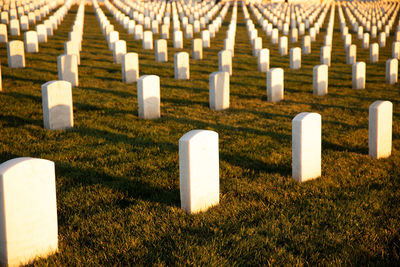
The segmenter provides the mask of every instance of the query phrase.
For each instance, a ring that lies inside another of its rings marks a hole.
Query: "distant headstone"
[[[393,41],[392,48],[392,57],[398,59],[400,59],[400,42],[396,42],[398,41],[394,42]]]
[[[320,177],[321,175],[321,115],[317,113],[302,112],[292,119],[292,175],[295,180],[302,182]]]
[[[26,52],[29,53],[38,53],[39,51],[38,36],[36,31],[26,31],[24,34],[24,39]]]
[[[122,56],[127,53],[126,42],[125,40],[119,40],[114,43],[114,48],[113,53],[114,63],[119,64],[123,63],[122,62]]]
[[[29,23],[28,16],[23,16],[19,18],[21,19],[20,20],[19,22],[21,29],[21,31],[25,31],[29,30]]]
[[[278,44],[279,40],[279,32],[277,28],[275,28],[272,30],[271,39],[271,44]]]
[[[227,50],[223,50],[218,53],[218,56],[219,70],[222,71],[228,72],[231,76],[232,74],[232,56],[231,51]]]
[[[293,69],[300,69],[301,67],[301,48],[299,47],[295,47],[290,49],[290,68]]]
[[[362,46],[364,49],[368,49],[369,47],[370,40],[370,36],[369,33],[364,33],[363,37]]]
[[[223,110],[229,108],[229,102],[230,80],[230,76],[228,72],[217,71],[219,72],[214,72],[210,74],[209,81],[209,99],[210,109],[215,110]]]
[[[262,72],[266,72],[269,70],[270,60],[270,53],[269,49],[265,48],[263,49],[261,49],[258,55],[258,70]]]
[[[24,44],[22,41],[16,40],[12,40],[14,41],[10,41],[7,43],[8,63],[8,67],[11,68],[24,68],[25,66],[25,59]]]
[[[210,34],[208,30],[203,30],[201,33],[201,38],[203,42],[203,47],[205,48],[209,48],[210,46]]]
[[[10,34],[13,36],[19,36],[20,34],[20,27],[19,20],[17,19],[11,19],[10,22],[9,26],[10,28]]]
[[[213,206],[219,204],[219,163],[218,140],[218,135],[215,131],[201,130],[192,130],[179,139],[179,159],[180,181],[180,191],[181,205],[182,209],[189,213],[194,213],[204,211]]]
[[[187,24],[185,30],[185,38],[188,39],[192,39],[193,37],[193,26],[191,24]]]
[[[173,34],[173,47],[177,49],[183,49],[183,35],[182,31],[174,31]]]
[[[392,143],[392,126],[393,106],[390,101],[376,101],[370,105],[369,110],[369,129],[368,133],[369,139],[369,155],[377,159],[389,157],[391,155]]]
[[[119,32],[117,31],[113,31],[108,34],[108,46],[109,50],[113,51],[114,49],[114,43],[119,40]]]
[[[320,96],[325,95],[328,93],[328,65],[323,64],[321,65],[314,66],[313,71],[313,93]]]
[[[167,40],[163,39],[160,39],[155,41],[155,60],[158,62],[167,62],[168,60],[168,53]]]
[[[161,38],[164,39],[169,39],[169,25],[164,25],[164,23],[161,27]]]
[[[281,68],[271,68],[267,73],[267,98],[269,102],[278,102],[284,99],[284,70]]]
[[[296,28],[292,28],[290,35],[291,39],[291,43],[296,43],[298,40],[298,29]]]
[[[133,83],[137,81],[139,77],[139,61],[138,54],[136,53],[130,52],[123,55],[122,58],[121,69],[122,67],[122,81],[126,83]]]
[[[47,160],[31,158],[16,158],[0,164],[0,181],[1,185],[0,196],[0,225],[2,225],[0,232],[0,264],[6,266],[18,266],[30,263],[38,257],[45,257],[56,252],[58,245],[58,235],[56,197],[55,174],[55,170],[54,163]]]
[[[79,43],[78,45],[77,41],[67,41],[65,42],[64,43],[64,54],[71,55],[75,55],[77,58],[77,62],[79,66],[80,64],[80,58]]]
[[[303,43],[302,50],[303,54],[310,54],[311,52],[311,39],[309,35],[305,35],[304,37],[303,35]]]
[[[385,32],[381,32],[379,35],[379,45],[382,49],[383,48],[386,46],[386,36]]]
[[[352,85],[353,89],[365,89],[366,71],[366,66],[365,62],[356,62],[352,67]]]
[[[189,54],[186,52],[179,52],[174,55],[174,65],[175,79],[180,79],[187,80],[190,78],[189,63]]]
[[[379,47],[378,43],[373,43],[372,45],[371,43],[370,52],[370,62],[373,63],[378,62],[379,60]]]
[[[260,37],[256,37],[258,38],[255,38],[253,43],[253,47],[252,52],[253,50],[253,56],[257,57],[259,52],[262,48],[262,38]]]
[[[201,60],[203,57],[203,48],[202,39],[198,38],[192,40],[192,58],[197,60]]]
[[[143,38],[143,25],[138,24],[135,26],[135,30],[134,39],[137,40],[142,40]]]
[[[390,84],[394,84],[398,82],[398,59],[396,58],[392,58],[394,59],[388,59],[386,62],[386,83]]]
[[[357,46],[354,44],[353,44],[349,46],[347,50],[346,61],[347,64],[352,64],[356,63],[357,53]]]
[[[50,81],[42,85],[42,102],[43,112],[44,128],[52,130],[57,130],[71,128],[73,127],[73,113],[72,94],[71,83],[66,81]]]
[[[145,31],[143,35],[143,49],[148,50],[152,50],[153,48],[153,33],[150,31]]]
[[[321,56],[321,64],[325,64],[329,66],[330,66],[331,62],[331,47],[329,46],[325,46],[321,47],[321,53],[320,58]]]
[[[5,24],[0,24],[0,43],[7,43],[8,41],[7,25]]]
[[[58,76],[59,80],[62,80],[67,81],[71,83],[71,86],[76,87],[78,86],[78,68],[77,59],[76,55],[59,55],[57,59]]]
[[[145,119],[155,119],[160,118],[160,80],[159,76],[153,75],[144,75],[139,78],[137,86],[138,90],[137,96],[138,94],[139,117]]]
[[[287,36],[281,36],[279,39],[279,52],[281,56],[284,56],[288,54],[288,40]]]
[[[39,43],[43,43],[47,42],[47,33],[46,26],[43,24],[38,24],[40,25],[36,25],[36,30],[38,37],[38,39]]]

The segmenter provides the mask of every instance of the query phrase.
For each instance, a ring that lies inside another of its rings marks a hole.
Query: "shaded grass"
[[[386,49],[380,49],[380,62],[370,65],[368,51],[362,49],[358,40],[358,61],[367,61],[367,81],[365,90],[351,90],[351,66],[345,64],[345,54],[336,16],[332,62],[329,72],[329,95],[322,97],[312,96],[312,66],[319,64],[319,53],[323,40],[323,30],[312,45],[312,55],[303,56],[301,70],[289,70],[289,57],[281,57],[261,28],[256,25],[264,46],[271,50],[271,67],[283,67],[285,71],[285,100],[275,104],[267,102],[265,73],[257,72],[256,60],[252,55],[241,8],[239,7],[233,74],[231,78],[231,108],[220,112],[211,111],[208,106],[208,79],[211,72],[218,70],[218,53],[222,48],[231,15],[231,7],[210,49],[204,49],[204,61],[190,60],[191,80],[179,81],[173,79],[173,54],[179,50],[172,48],[172,40],[168,41],[168,63],[154,62],[154,51],[142,50],[141,42],[136,40],[103,9],[122,39],[127,40],[127,52],[138,52],[140,59],[140,75],[155,74],[161,77],[161,119],[146,121],[138,118],[136,84],[122,84],[120,66],[114,63],[91,6],[86,6],[83,48],[79,70],[79,87],[73,89],[75,128],[67,131],[47,131],[43,129],[40,85],[57,78],[56,57],[61,54],[76,15],[77,6],[73,6],[60,27],[46,44],[40,44],[40,54],[27,54],[25,69],[8,69],[5,45],[0,43],[4,92],[0,96],[0,162],[22,155],[53,160],[56,165],[59,236],[59,251],[56,255],[37,261],[36,265],[250,265],[332,265],[397,264],[400,255],[399,182],[399,103],[398,85],[385,85],[385,60],[389,58],[393,34],[388,40]],[[191,129],[208,129],[218,132],[220,156],[220,205],[200,214],[188,215],[180,209],[179,188],[178,139]],[[322,178],[301,185],[291,178],[291,119],[303,110],[322,114]],[[393,154],[389,159],[377,160],[368,157],[368,107],[374,100],[385,99],[394,102]],[[191,52],[191,41],[184,39],[184,51]],[[302,46],[300,42],[288,46]]]

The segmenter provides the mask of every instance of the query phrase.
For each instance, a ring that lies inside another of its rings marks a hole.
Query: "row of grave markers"
[[[5,226],[0,229],[0,263],[9,266],[16,266],[29,263],[37,257],[44,257],[56,252],[58,245],[58,234],[55,177],[55,167],[53,162],[44,159],[24,158],[15,158],[0,165],[0,204],[3,208],[0,212],[0,225]],[[220,191],[218,133],[207,130],[193,130],[183,135],[179,140],[179,150],[180,196],[182,209],[190,213],[200,212],[218,204]],[[321,116],[317,113],[302,112],[292,119],[292,177],[301,183],[321,176]],[[388,101],[377,101],[369,106],[369,154],[375,158],[382,158],[390,156],[392,139],[392,103]],[[60,96],[56,89],[61,84],[69,88],[69,94],[71,90],[70,83],[63,81],[52,81],[42,86],[43,91],[49,101],[55,100],[56,95]],[[140,78],[139,83],[154,82],[148,75]],[[64,110],[64,106],[56,105],[53,109]],[[68,94],[63,98],[72,98]]]
[[[2,186],[1,196],[3,211],[0,215],[0,219],[6,227],[1,234],[7,242],[0,240],[2,251],[1,263],[7,265],[17,265],[29,262],[39,256],[46,256],[57,251],[58,241],[55,178],[54,163],[46,160],[27,158],[17,158],[6,162],[0,165],[0,174]],[[219,167],[218,134],[212,131],[200,130],[193,130],[184,135],[179,141],[179,161],[181,208],[190,213],[203,211],[219,203]],[[292,120],[292,177],[301,182],[321,176],[321,116],[316,113],[300,113]],[[42,86],[44,127],[51,129],[62,129],[73,127],[72,100],[72,83],[65,81],[50,81]],[[392,125],[392,104],[387,101],[376,101],[369,107],[369,154],[376,159],[391,156]],[[158,118],[160,114],[160,86],[159,77],[154,75],[145,75],[138,79],[139,116],[143,118]],[[224,70],[210,74],[210,107],[217,110],[229,108],[229,73]],[[283,69],[268,67],[267,78],[267,94],[270,101],[283,98]],[[181,71],[179,61],[188,62],[189,54],[181,51],[175,55],[176,78],[188,78],[188,63],[186,71]],[[79,57],[73,53],[59,57],[59,75],[64,78],[64,72],[72,62]],[[327,64],[314,68],[316,84],[323,84],[327,73]],[[72,32],[76,31],[81,34],[84,11],[78,11],[75,25],[77,26]],[[136,55],[136,62],[138,62],[136,53],[126,53],[121,59],[122,66],[129,64],[129,55]],[[357,66],[364,70],[364,84],[365,82],[365,63],[363,68],[362,62],[354,64],[357,73]],[[233,51],[226,50],[219,53],[228,53],[231,59]],[[236,25],[236,18],[232,21]],[[258,54],[265,53],[260,50]]]

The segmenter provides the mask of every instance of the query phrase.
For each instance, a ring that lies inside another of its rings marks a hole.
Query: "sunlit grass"
[[[367,263],[389,265],[399,262],[400,244],[400,169],[399,86],[385,84],[385,60],[391,57],[392,34],[387,41],[387,47],[380,50],[380,62],[369,64],[369,51],[361,48],[361,43],[353,36],[358,48],[358,61],[367,61],[367,81],[365,90],[351,90],[351,66],[345,64],[345,53],[336,16],[332,62],[329,72],[329,95],[322,97],[312,95],[312,68],[319,63],[320,48],[323,43],[324,29],[318,36],[318,40],[312,44],[312,55],[303,56],[301,70],[289,70],[289,56],[281,57],[252,16],[265,47],[271,50],[271,67],[282,67],[285,71],[285,100],[275,104],[267,102],[265,73],[257,72],[256,58],[252,56],[242,11],[239,6],[233,74],[231,78],[230,110],[215,112],[208,108],[208,81],[210,73],[218,70],[218,53],[222,48],[231,15],[231,8],[210,48],[204,50],[204,61],[190,60],[190,81],[178,81],[173,78],[173,55],[179,50],[172,48],[172,40],[168,41],[168,63],[159,63],[154,61],[154,51],[142,50],[142,43],[136,40],[102,7],[122,39],[127,41],[127,51],[140,54],[140,74],[159,74],[161,82],[161,119],[147,121],[138,118],[136,84],[122,84],[120,66],[115,64],[91,6],[86,6],[85,23],[78,88],[73,89],[75,128],[67,131],[48,131],[43,128],[41,104],[41,84],[57,78],[56,57],[63,53],[63,44],[68,38],[77,10],[75,5],[48,43],[40,45],[40,54],[27,54],[25,69],[8,69],[5,44],[0,45],[4,91],[0,95],[0,162],[17,157],[27,156],[53,160],[56,165],[59,238],[59,252],[54,256],[38,261],[36,265],[76,266],[109,265],[296,265],[363,265]],[[178,139],[192,129],[209,129],[219,133],[220,173],[220,205],[198,215],[189,215],[180,209],[179,186]],[[322,178],[301,185],[291,178],[291,119],[304,110],[322,114]],[[394,103],[393,130],[393,154],[389,159],[377,160],[368,157],[368,106],[376,100],[388,100]],[[184,40],[184,51],[191,53],[191,40]],[[301,41],[288,47],[301,46]]]

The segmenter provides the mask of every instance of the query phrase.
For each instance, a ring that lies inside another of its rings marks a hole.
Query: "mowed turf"
[[[75,4],[48,42],[40,45],[40,54],[26,54],[26,69],[8,69],[7,64],[6,45],[0,44],[3,85],[3,91],[0,95],[0,162],[17,157],[35,157],[55,161],[59,236],[59,252],[49,258],[36,261],[37,266],[156,265],[209,265],[220,266],[243,265],[393,265],[400,261],[400,169],[399,86],[385,84],[385,61],[391,57],[392,32],[385,49],[380,49],[380,62],[369,64],[369,50],[362,49],[360,42],[353,33],[353,41],[358,45],[357,60],[367,62],[366,90],[352,90],[351,85],[351,65],[347,65],[336,11],[332,64],[329,70],[329,95],[321,97],[312,95],[312,67],[317,66],[329,13],[317,41],[312,44],[312,54],[303,56],[301,70],[289,70],[289,56],[282,57],[251,15],[265,46],[271,51],[271,67],[284,67],[285,100],[274,104],[266,101],[266,75],[257,71],[257,62],[252,53],[245,26],[242,7],[238,7],[237,33],[230,89],[230,109],[216,112],[209,109],[209,74],[218,70],[218,52],[223,49],[223,43],[232,13],[231,6],[220,30],[211,42],[211,48],[204,49],[204,59],[200,61],[190,59],[190,81],[174,80],[173,55],[180,50],[172,48],[172,40],[168,41],[168,63],[155,62],[154,51],[142,50],[141,41],[135,41],[102,5],[102,9],[127,45],[128,52],[138,52],[140,60],[140,75],[154,74],[161,77],[161,120],[143,120],[138,118],[137,85],[121,83],[121,65],[114,64],[92,6],[86,6],[83,45],[79,70],[79,87],[73,89],[74,128],[66,131],[50,131],[43,128],[41,96],[41,85],[48,81],[57,79],[57,56],[63,53],[63,44],[67,39],[78,9]],[[180,209],[178,139],[192,129],[208,129],[219,133],[220,177],[220,205],[192,216]],[[316,112],[322,115],[322,178],[299,184],[291,176],[291,119],[300,112]],[[389,100],[394,104],[392,157],[378,161],[368,156],[368,106],[376,100]],[[184,51],[191,52],[191,41],[184,39]],[[302,46],[300,41],[288,47]]]

